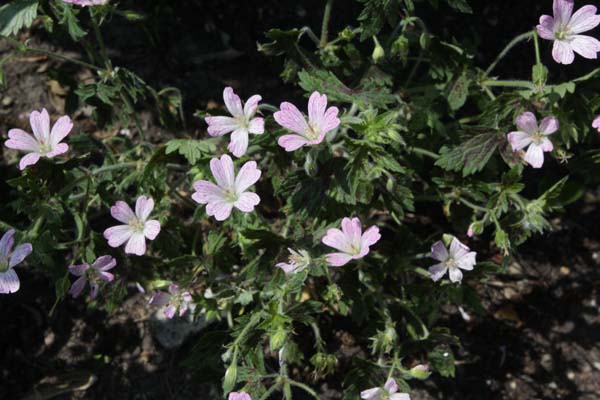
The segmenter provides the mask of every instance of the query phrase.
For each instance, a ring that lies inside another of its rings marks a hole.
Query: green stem
[[[67,193],[73,189],[76,185],[92,176],[111,171],[135,167],[139,164],[136,162],[126,162],[126,163],[110,165],[102,167],[92,171],[86,172],[86,174],[76,179],[66,186],[59,192],[59,197]]]
[[[534,46],[535,48],[536,65],[541,65],[541,60],[539,42],[539,38],[537,33],[537,29],[533,29]]]
[[[333,0],[328,0],[325,7],[323,19],[322,23],[320,43],[320,48],[324,48],[328,42],[328,28],[331,15],[332,6],[333,4]]]
[[[105,45],[95,13],[92,11],[93,7],[89,7],[90,17],[96,39],[100,48],[100,53],[107,70],[111,71],[111,67],[109,59],[108,59]]]
[[[486,212],[490,211],[488,209],[477,205],[462,197],[458,197],[458,201],[471,208],[474,210],[484,212],[488,213]]]
[[[300,382],[295,381],[290,379],[288,379],[289,384],[293,386],[295,386],[302,389],[316,399],[319,400],[319,396],[318,395],[313,389],[306,385]]]
[[[508,53],[514,47],[521,42],[529,39],[532,37],[533,33],[531,30],[520,35],[515,38],[510,42],[508,44],[497,57],[491,65],[487,68],[485,72],[485,76],[488,76],[497,65]]]
[[[492,80],[485,80],[481,82],[481,86],[494,87],[509,87],[520,88],[535,89],[535,85],[529,81],[515,80],[496,80],[490,79]]]
[[[281,385],[278,383],[269,388],[259,399],[260,400],[266,400],[277,390],[278,390]]]
[[[411,147],[407,150],[411,153],[414,153],[423,155],[431,158],[436,160],[439,159],[439,155],[431,151],[422,148],[416,147]]]

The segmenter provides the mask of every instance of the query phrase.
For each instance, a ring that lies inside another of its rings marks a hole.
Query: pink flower
[[[74,4],[80,6],[93,6],[106,4],[108,0],[63,0],[64,2]]]
[[[600,116],[598,116],[593,120],[592,125],[593,129],[594,128],[600,132]]]
[[[249,161],[244,164],[236,178],[232,159],[228,155],[224,155],[219,159],[214,157],[210,163],[210,168],[217,184],[205,180],[201,180],[194,183],[193,187],[196,192],[192,195],[192,199],[200,204],[207,204],[206,209],[208,215],[213,216],[219,221],[223,221],[229,217],[234,206],[238,209],[244,212],[252,212],[254,208],[260,201],[260,197],[256,194],[252,192],[245,192],[248,188],[258,181],[261,175],[261,171],[257,169],[257,165],[255,161]]]
[[[449,251],[446,248],[443,242],[439,241],[433,244],[431,248],[431,257],[441,262],[432,266],[428,270],[433,281],[437,281],[441,279],[449,269],[449,277],[451,282],[461,282],[463,275],[461,270],[472,270],[476,262],[476,252],[470,252],[469,248],[460,242],[454,237],[451,243]]]
[[[321,143],[328,132],[336,128],[340,124],[337,107],[331,107],[327,109],[327,96],[314,91],[310,97],[308,105],[309,118],[308,122],[296,106],[288,102],[281,103],[280,107],[280,111],[274,113],[274,118],[279,125],[296,133],[291,135],[285,135],[279,138],[278,144],[289,152],[296,150],[303,146],[314,145]]]
[[[372,226],[363,233],[360,220],[357,218],[344,218],[342,221],[342,230],[335,228],[328,229],[327,235],[322,238],[323,243],[340,251],[341,252],[327,254],[326,259],[327,263],[332,266],[343,266],[351,260],[360,259],[369,253],[369,247],[375,244],[381,237],[378,227]]]
[[[129,254],[142,255],[146,252],[146,246],[145,239],[154,240],[160,231],[160,223],[156,220],[147,220],[154,207],[154,200],[145,196],[141,196],[137,199],[134,213],[127,203],[118,200],[115,205],[111,207],[111,216],[124,224],[111,227],[104,231],[104,236],[108,241],[109,246],[114,247],[118,247],[127,241],[125,252]]]
[[[233,117],[222,116],[206,117],[205,120],[208,125],[208,133],[212,136],[221,136],[233,131],[228,149],[238,158],[245,154],[248,147],[249,133],[258,135],[264,133],[264,119],[259,117],[254,117],[258,108],[258,104],[262,99],[260,95],[255,95],[249,98],[243,107],[239,96],[235,94],[231,87],[225,87],[223,94],[224,101],[228,110]]]
[[[37,111],[30,112],[30,123],[34,136],[20,129],[11,129],[8,133],[9,139],[5,142],[5,146],[9,148],[29,152],[20,161],[19,166],[20,170],[24,170],[27,166],[36,164],[41,157],[52,158],[68,151],[69,145],[60,142],[71,132],[73,124],[68,116],[64,116],[58,119],[50,131],[50,122],[49,115],[46,109],[42,109],[41,113]]]
[[[537,30],[539,36],[545,39],[554,41],[552,54],[555,61],[562,64],[571,64],[574,60],[575,52],[588,59],[596,59],[598,51],[600,53],[600,41],[590,36],[579,34],[593,29],[600,24],[600,15],[596,15],[597,7],[590,5],[586,5],[573,14],[574,0],[554,0],[553,7],[554,17],[547,15],[542,15]]]
[[[310,265],[311,260],[310,256],[306,250],[302,250],[296,251],[290,248],[288,248],[290,255],[288,259],[288,263],[280,263],[276,264],[276,267],[281,268],[286,275],[293,274],[300,272],[305,269]]]
[[[32,251],[32,245],[29,243],[20,244],[10,255],[14,242],[14,235],[15,231],[11,229],[4,234],[0,240],[0,294],[8,294],[17,292],[20,287],[20,281],[14,269],[14,267],[22,262]]]
[[[173,319],[178,309],[180,317],[186,314],[192,301],[192,295],[187,291],[182,292],[177,284],[170,284],[168,288],[169,293],[159,291],[154,293],[148,304],[160,307],[164,307],[164,315],[169,319]]]
[[[116,266],[116,260],[107,254],[98,258],[91,266],[86,263],[78,265],[72,265],[68,267],[70,273],[78,278],[72,285],[69,291],[73,298],[77,298],[82,292],[85,287],[85,283],[89,281],[91,290],[90,295],[91,299],[95,299],[97,297],[99,286],[102,281],[107,282],[112,282],[114,279],[114,274],[107,272]]]
[[[516,123],[519,131],[509,132],[507,138],[514,152],[529,147],[523,159],[534,168],[541,168],[544,161],[544,152],[551,152],[554,146],[547,136],[556,132],[559,128],[559,123],[557,119],[553,117],[547,117],[542,120],[539,127],[534,113],[526,112],[517,117]]]
[[[469,238],[473,237],[474,234],[473,229],[473,225],[475,224],[471,223],[468,228],[467,233],[467,235]]]
[[[390,377],[385,383],[384,387],[373,388],[360,392],[361,399],[368,400],[410,400],[409,394],[405,393],[398,393],[398,386],[394,379]]]
[[[228,400],[252,400],[249,394],[248,394],[244,392],[231,392],[228,397]]]

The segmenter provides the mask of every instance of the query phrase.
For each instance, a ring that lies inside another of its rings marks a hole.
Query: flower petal
[[[450,268],[449,271],[449,277],[451,282],[455,283],[459,283],[462,281],[463,275],[462,271],[458,268]]]
[[[30,124],[33,131],[34,135],[38,142],[45,143],[49,143],[50,135],[50,123],[49,114],[45,108],[40,112],[36,111],[32,111],[30,115]]]
[[[316,91],[314,91],[311,95],[309,99],[308,105],[309,123],[314,127],[320,127],[325,114],[326,109],[327,105],[327,96]]]
[[[0,240],[0,257],[7,257],[11,250],[14,244],[14,238],[15,230],[11,229],[5,233]]]
[[[80,277],[84,275],[86,271],[91,267],[89,266],[91,265],[83,263],[85,264],[71,265],[68,268],[68,270],[72,275]]]
[[[98,274],[100,278],[106,282],[112,282],[114,279],[115,278],[113,274],[108,272],[102,271],[101,270]]]
[[[543,137],[541,142],[540,144],[544,152],[549,152],[553,151],[553,145],[549,138],[545,137]]]
[[[69,134],[73,127],[73,124],[71,120],[68,116],[61,116],[55,123],[50,133],[50,142],[53,148],[57,145]]]
[[[432,280],[435,282],[443,278],[444,274],[445,275],[448,268],[447,267],[444,263],[438,263],[428,268],[428,271]]]
[[[234,93],[233,89],[230,87],[226,87],[223,92],[223,96],[225,104],[228,110],[234,117],[239,118],[243,118],[244,114],[241,101],[238,95]]]
[[[149,302],[150,305],[161,307],[166,305],[170,302],[171,296],[171,295],[164,292],[158,291],[153,294]]]
[[[98,257],[94,262],[92,265],[93,268],[100,271],[107,271],[112,269],[117,265],[116,261],[114,257],[107,255],[103,255],[105,256]]]
[[[230,215],[233,207],[232,203],[225,201],[220,201],[218,202],[212,202],[208,203],[206,207],[207,215],[214,216],[216,220],[221,221],[227,219]]]
[[[120,222],[127,224],[136,217],[133,211],[129,205],[123,201],[117,201],[114,206],[111,207],[110,212],[113,218],[114,218]]]
[[[53,147],[51,151],[44,155],[48,158],[52,158],[65,153],[67,152],[69,148],[68,144],[64,143],[60,143]]]
[[[518,116],[516,120],[516,124],[520,130],[526,133],[531,134],[535,133],[538,129],[538,125],[537,120],[535,116],[532,112],[524,112]]]
[[[280,111],[275,112],[273,116],[277,123],[283,127],[303,136],[306,136],[310,130],[310,128],[304,116],[298,109],[296,106],[288,102],[283,102],[280,106]]]
[[[0,273],[0,294],[7,294],[14,293],[18,291],[20,287],[20,281],[17,274],[13,269],[10,269],[4,273]]]
[[[309,143],[309,140],[303,136],[297,135],[283,135],[278,140],[278,145],[284,148],[288,152],[294,151]]]
[[[206,117],[205,122],[209,125],[207,130],[209,135],[215,137],[224,135],[233,131],[239,128],[240,126],[239,122],[235,119],[231,117],[223,116],[216,116],[212,117]]]
[[[226,199],[223,191],[220,187],[209,181],[202,180],[194,183],[193,187],[196,192],[192,196],[193,200],[200,204],[205,204],[210,202],[225,201]]]
[[[362,233],[362,228],[360,220],[357,218],[351,218],[353,219],[347,218],[343,218],[341,223],[342,231],[347,238],[350,242],[356,245],[360,244]]]
[[[231,151],[234,156],[238,158],[242,156],[246,153],[248,146],[248,128],[238,128],[233,132],[231,136],[231,140],[228,146],[228,150]]]
[[[32,245],[28,242],[16,247],[11,256],[9,263],[9,268],[12,268],[17,265],[21,263],[32,251]]]
[[[390,400],[411,400],[410,395],[406,393],[395,393],[390,396]]]
[[[513,151],[518,151],[526,147],[533,142],[532,136],[526,132],[518,131],[514,131],[507,134],[507,139],[511,146]]]
[[[539,128],[540,132],[545,135],[549,135],[554,133],[558,130],[560,125],[558,119],[550,116],[545,118],[541,121]]]
[[[338,107],[330,107],[326,112],[318,128],[320,132],[323,137],[329,132],[339,126],[341,121],[337,116],[339,112]]]
[[[169,319],[173,319],[173,318],[175,315],[177,309],[175,306],[171,305],[165,308],[164,313],[164,315]]]
[[[463,269],[464,270],[473,270],[474,266],[476,263],[476,252],[469,252],[460,258],[456,260],[459,268]]]
[[[555,18],[557,24],[567,24],[572,16],[572,12],[574,5],[574,0],[554,0],[553,5],[554,18]]]
[[[253,118],[250,122],[248,126],[248,129],[249,133],[255,134],[259,135],[264,133],[264,119],[260,117],[256,117],[258,118]]]
[[[128,225],[118,225],[106,229],[103,234],[108,241],[109,246],[114,248],[121,245],[130,239],[134,232],[134,230]]]
[[[154,240],[160,232],[161,228],[160,223],[158,220],[149,220],[145,222],[143,233],[146,238],[150,240]]]
[[[381,391],[381,388],[371,388],[373,389],[368,389],[363,391],[360,393],[361,399],[366,400],[377,400]]]
[[[592,127],[596,129],[600,132],[600,116],[598,116],[593,120],[592,125]]]
[[[19,164],[19,168],[20,170],[24,170],[28,166],[36,164],[39,160],[40,156],[40,154],[36,153],[29,153],[22,157]]]
[[[211,159],[210,164],[210,168],[214,177],[221,188],[229,188],[233,187],[234,183],[235,176],[233,162],[230,156],[224,154],[220,159],[216,158]]]
[[[525,155],[524,160],[528,163],[534,168],[541,168],[543,164],[544,160],[543,150],[542,146],[537,145],[532,143],[529,147]]]
[[[597,59],[597,53],[600,52],[600,41],[590,36],[580,35],[575,35],[572,39],[570,43],[572,50],[587,59]]]
[[[554,59],[557,63],[566,65],[571,64],[574,60],[574,56],[575,58],[574,52],[569,43],[557,40],[555,40],[553,45],[553,49],[552,54]]]
[[[342,231],[336,228],[329,228],[326,234],[321,240],[324,244],[345,253],[350,253],[351,249],[349,239]]]
[[[352,258],[349,254],[343,253],[328,253],[330,254],[326,254],[326,261],[330,266],[337,267],[342,266],[346,264],[353,259]]]
[[[138,255],[139,256],[143,255],[146,251],[146,245],[144,233],[136,232],[131,235],[131,236],[126,245],[125,249],[125,253]]]
[[[5,147],[12,149],[25,151],[32,152],[39,152],[39,144],[35,138],[31,135],[23,130],[17,129],[11,129],[8,133],[9,138],[5,143]]]
[[[70,293],[74,299],[80,296],[84,288],[87,281],[87,277],[81,276],[73,283],[69,291],[69,295]]]
[[[542,15],[540,18],[540,24],[536,28],[539,36],[544,39],[549,40],[555,40],[554,31],[554,18],[548,15]]]
[[[141,196],[137,198],[135,209],[135,213],[138,219],[143,222],[147,220],[154,207],[154,201],[151,197]]]
[[[253,208],[260,203],[260,198],[257,194],[250,192],[245,192],[240,195],[238,199],[234,204],[235,207],[244,212],[251,212],[255,209]]]
[[[469,247],[468,247],[462,243],[455,237],[454,237],[450,245],[449,253],[451,258],[455,259],[455,260],[459,259],[465,255],[470,251]]]
[[[431,257],[437,260],[442,262],[447,260],[449,255],[447,250],[446,247],[442,241],[437,241],[432,245],[431,250]]]
[[[570,20],[568,25],[571,33],[577,34],[585,32],[593,29],[600,24],[600,15],[596,15],[597,9],[595,6],[591,5],[584,6],[574,13]]]
[[[364,247],[372,246],[380,240],[381,236],[379,232],[379,228],[377,226],[373,226],[369,228],[363,233],[361,240],[361,246]]]
[[[263,99],[260,95],[252,95],[246,102],[243,110],[244,114],[247,119],[251,119],[255,114],[258,107],[258,103]]]
[[[235,180],[235,188],[237,193],[242,193],[251,186],[255,184],[259,180],[261,175],[261,170],[257,169],[257,165],[255,161],[247,161],[241,168]]]
[[[398,390],[398,386],[396,382],[393,378],[391,378],[387,380],[384,385],[384,389],[388,391],[391,394],[396,393]]]

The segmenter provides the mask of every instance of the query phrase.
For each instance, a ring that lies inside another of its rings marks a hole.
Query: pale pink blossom
[[[255,117],[258,105],[262,98],[260,95],[252,95],[243,106],[239,96],[235,94],[231,87],[225,87],[223,94],[225,105],[232,117],[224,116],[216,116],[206,117],[205,120],[208,125],[208,133],[212,136],[221,136],[233,131],[228,149],[238,158],[245,154],[248,147],[249,137],[249,133],[259,135],[264,133],[264,119],[260,117]]]
[[[279,125],[296,133],[282,136],[278,140],[279,145],[289,152],[296,150],[303,146],[315,145],[321,143],[325,137],[327,133],[339,126],[340,121],[337,116],[339,111],[337,107],[333,107],[327,108],[327,96],[315,91],[309,98],[308,107],[308,123],[305,117],[296,106],[288,102],[281,103],[280,110],[274,113],[274,118]]]
[[[475,224],[471,223],[468,228],[467,232],[467,236],[471,238],[474,235],[473,226]]]
[[[231,392],[228,397],[228,400],[252,400],[250,395],[244,392]]]
[[[15,232],[12,228],[4,234],[0,240],[0,294],[8,294],[17,292],[20,287],[20,281],[14,269],[14,267],[22,262],[32,251],[32,245],[29,243],[25,243],[18,246],[11,253],[14,243],[14,236]]]
[[[219,221],[223,221],[229,217],[234,206],[242,212],[252,212],[254,208],[260,201],[260,197],[255,193],[245,191],[259,180],[261,173],[255,161],[249,161],[244,164],[236,178],[232,159],[228,155],[224,155],[219,159],[214,157],[210,162],[210,168],[217,184],[205,180],[201,180],[194,183],[193,187],[196,192],[192,195],[192,199],[200,204],[207,204],[206,209],[208,215],[213,216]]]
[[[63,0],[64,2],[74,4],[80,6],[93,6],[106,4],[108,0]]]
[[[439,281],[449,270],[449,279],[454,283],[462,281],[463,274],[461,270],[473,270],[476,260],[476,252],[471,252],[469,248],[463,244],[454,236],[448,250],[442,241],[435,242],[431,248],[431,257],[441,262],[434,265],[429,268],[429,273],[433,281]]]
[[[510,132],[507,137],[513,151],[519,151],[529,146],[524,156],[524,160],[534,168],[541,168],[544,161],[544,152],[551,152],[553,149],[553,145],[548,136],[556,132],[559,128],[559,123],[557,119],[551,116],[543,119],[539,125],[534,114],[530,112],[526,112],[517,117],[516,123],[519,131]]]
[[[361,392],[360,395],[362,400],[410,400],[409,394],[405,393],[398,393],[398,386],[396,382],[393,378],[389,378],[385,383],[383,387],[372,388]]]
[[[187,291],[182,292],[179,286],[175,284],[170,284],[168,288],[168,293],[160,291],[154,293],[148,304],[160,307],[164,307],[164,314],[168,319],[172,319],[178,311],[180,317],[186,314],[189,309],[192,302],[192,295]]]
[[[73,275],[78,277],[72,285],[69,291],[73,298],[77,298],[82,292],[87,282],[90,284],[90,295],[91,299],[95,299],[97,296],[99,287],[102,282],[112,282],[114,279],[114,275],[108,271],[114,268],[117,264],[115,259],[107,254],[98,258],[90,265],[86,263],[77,265],[72,265],[68,267],[69,272]]]
[[[577,53],[583,57],[589,59],[596,59],[598,51],[600,53],[600,41],[590,36],[580,34],[593,29],[600,24],[600,15],[596,15],[597,9],[594,5],[585,5],[573,14],[574,0],[554,0],[553,7],[554,16],[544,15],[540,16],[540,23],[537,27],[537,32],[541,38],[554,41],[552,54],[555,61],[562,64],[570,64],[574,61],[575,53]]]
[[[342,266],[350,261],[362,258],[369,253],[369,247],[375,244],[381,237],[378,226],[373,226],[369,228],[363,233],[361,223],[358,218],[343,218],[341,225],[342,229],[332,228],[328,229],[327,235],[322,238],[322,242],[328,246],[335,248],[339,252],[327,254],[326,259],[327,263],[332,266]]]
[[[600,116],[598,116],[593,120],[592,125],[592,127],[596,129],[599,133],[600,131]]]
[[[5,146],[12,149],[24,151],[28,153],[20,160],[19,166],[20,170],[24,170],[28,166],[36,164],[41,157],[52,158],[62,154],[68,151],[69,147],[66,143],[60,143],[70,132],[73,126],[71,119],[67,116],[60,117],[50,130],[50,120],[49,115],[46,109],[42,109],[42,112],[34,111],[30,113],[30,123],[34,136],[20,129],[13,129],[9,130],[8,135],[9,139],[5,142]]]
[[[154,200],[145,196],[139,196],[136,202],[135,213],[128,204],[122,201],[117,201],[115,205],[111,207],[111,214],[115,219],[124,224],[111,227],[104,231],[104,237],[108,240],[108,244],[112,247],[118,247],[126,242],[125,252],[129,254],[142,255],[146,252],[146,239],[150,240],[154,240],[160,231],[160,223],[156,220],[147,220],[154,207]]]
[[[307,268],[310,264],[311,260],[310,256],[306,250],[302,250],[296,251],[290,248],[287,249],[290,253],[287,264],[283,262],[276,264],[276,268],[277,267],[283,270],[286,275],[293,274],[300,272]]]

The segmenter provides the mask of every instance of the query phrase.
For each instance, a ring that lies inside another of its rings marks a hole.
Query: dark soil
[[[524,245],[506,273],[478,286],[487,313],[471,316],[467,322],[456,309],[448,309],[443,323],[463,341],[457,352],[457,378],[447,379],[436,376],[414,386],[413,399],[600,399],[600,229],[600,192],[589,192],[583,200],[571,206],[567,213],[553,220],[554,233],[534,238]],[[199,337],[191,337],[180,349],[168,351],[160,347],[150,333],[145,297],[132,288],[126,302],[112,315],[88,307],[81,301],[65,300],[49,315],[56,295],[49,281],[28,267],[19,270],[23,285],[17,294],[0,297],[0,399],[206,399],[210,389],[181,364]],[[267,94],[272,104],[298,94],[279,80],[280,60],[269,60],[256,52],[256,42],[265,40],[261,33],[271,27],[289,28],[308,25],[319,31],[321,1],[280,1],[256,6],[256,2],[191,1],[172,10],[167,0],[154,2],[153,7],[163,7],[157,31],[150,32],[118,24],[108,35],[109,51],[116,65],[125,65],[159,88],[173,86],[182,89],[190,133],[202,125],[191,116],[195,110],[220,103],[223,85],[234,85],[244,97],[256,93]],[[61,91],[48,80],[45,70],[65,67],[44,57],[20,57],[4,65],[9,87],[0,94],[0,132],[6,132],[9,127],[26,125],[24,118],[30,110],[48,107],[53,115],[65,110]],[[551,2],[512,1],[479,3],[469,28],[482,33],[477,58],[486,66],[508,40],[534,25],[541,11],[550,12]],[[521,57],[531,57],[524,49],[518,49],[497,72],[511,70],[510,77],[525,78],[531,65],[518,63]],[[83,112],[76,113],[76,128],[91,134],[99,130]],[[44,36],[34,29],[26,34],[36,46],[51,47]],[[6,190],[4,180],[17,172],[0,165],[0,194]],[[339,13],[335,26],[353,18],[354,5]],[[460,32],[460,21],[452,17],[444,27],[449,33]],[[153,114],[143,113],[148,129],[158,129]],[[340,393],[322,388],[324,398],[339,399]],[[500,21],[507,14],[512,18],[508,27]],[[8,47],[0,41],[0,59]],[[528,10],[514,19],[515,10]],[[88,71],[73,71],[84,78]],[[125,34],[129,41],[116,40]],[[65,46],[61,51],[73,52]]]

